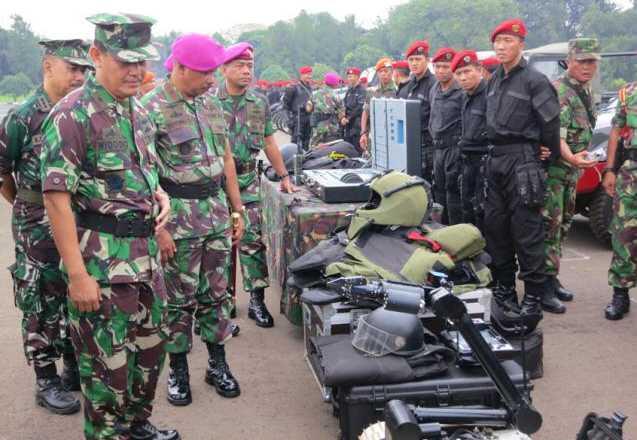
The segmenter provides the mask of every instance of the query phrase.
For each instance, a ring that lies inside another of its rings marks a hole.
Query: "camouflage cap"
[[[577,38],[569,40],[568,49],[569,56],[573,57],[577,60],[581,60],[592,59],[599,60],[601,59],[600,52],[600,46],[599,41],[595,38]]]
[[[93,63],[88,56],[89,43],[80,39],[60,40],[51,40],[47,39],[38,42],[42,47],[43,45],[45,55],[50,55],[58,57],[72,64],[87,67],[93,67]]]
[[[96,25],[95,36],[95,41],[104,46],[107,51],[120,60],[124,62],[133,63],[150,60],[159,60],[159,54],[157,50],[151,43],[151,26],[156,22],[152,18],[140,15],[132,14],[113,14],[101,13],[87,18],[88,21]]]

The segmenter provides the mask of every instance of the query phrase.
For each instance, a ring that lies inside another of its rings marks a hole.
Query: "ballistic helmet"
[[[352,344],[356,349],[368,355],[376,357],[392,354],[403,356],[411,356],[423,350],[425,346],[424,329],[418,317],[411,314],[389,311],[382,307],[360,318],[353,337]]]

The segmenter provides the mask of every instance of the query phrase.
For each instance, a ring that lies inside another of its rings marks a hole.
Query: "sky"
[[[0,27],[7,28],[11,23],[10,17],[15,14],[21,15],[31,26],[35,34],[47,38],[91,38],[94,29],[84,18],[99,12],[127,12],[148,15],[158,20],[152,31],[157,35],[168,33],[171,29],[180,32],[196,32],[212,34],[217,31],[224,31],[238,24],[254,23],[268,25],[282,19],[288,20],[296,16],[302,8],[311,13],[327,11],[337,18],[342,19],[347,15],[354,14],[361,25],[371,27],[379,16],[385,19],[391,7],[405,2],[405,0],[322,0],[231,0],[226,3],[219,0],[205,1],[183,0],[172,1],[164,0],[111,0],[107,1],[91,0],[3,0],[0,15]]]

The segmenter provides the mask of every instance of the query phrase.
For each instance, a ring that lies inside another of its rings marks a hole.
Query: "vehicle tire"
[[[379,422],[369,426],[363,431],[359,437],[359,440],[385,440],[385,422]]]
[[[610,246],[611,240],[611,236],[609,231],[609,227],[613,216],[613,211],[612,207],[613,199],[600,187],[595,194],[591,202],[589,220],[591,230],[596,239],[605,245]]]

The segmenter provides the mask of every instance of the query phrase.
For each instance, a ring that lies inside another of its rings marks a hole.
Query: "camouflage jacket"
[[[224,83],[218,89],[217,96],[221,103],[229,132],[229,138],[238,172],[238,180],[241,191],[241,197],[244,204],[260,201],[258,180],[255,168],[257,155],[265,148],[265,138],[275,133],[272,122],[268,103],[265,97],[249,89],[241,96],[230,96]],[[245,172],[239,172],[246,167],[252,167],[252,170]]]
[[[629,136],[630,141],[626,143],[625,148],[637,149],[637,136],[635,136],[635,130],[637,130],[637,82],[636,82],[625,85],[623,91],[620,91],[620,95],[625,93],[625,103],[622,103],[619,99],[617,106],[615,115],[612,122],[613,126],[622,129],[627,127],[631,130]]]
[[[372,98],[395,98],[396,96],[397,88],[392,80],[385,88],[380,84],[376,87],[368,88],[366,92],[366,101],[364,107],[364,111],[370,112],[370,104]]]
[[[344,114],[345,110],[341,100],[333,89],[327,86],[324,86],[313,93],[312,101],[313,103],[313,113],[316,115],[321,114],[326,115],[330,115],[330,121],[334,121],[339,125],[338,118],[339,114]]]
[[[0,127],[0,174],[13,174],[18,190],[25,189],[38,194],[41,192],[40,165],[40,156],[42,148],[42,124],[52,107],[52,103],[41,85],[26,101],[9,113]],[[13,207],[12,226],[14,238],[18,247],[32,258],[40,262],[57,262],[59,257],[52,239],[49,221],[42,203],[25,200],[18,194]],[[25,256],[17,255],[17,260]]]
[[[158,207],[154,200],[154,193],[159,188],[155,139],[156,129],[147,112],[134,96],[119,102],[90,75],[84,86],[70,93],[56,105],[43,125],[42,179],[44,192],[58,191],[71,193],[73,209],[79,217],[85,211],[121,217],[136,215],[152,219],[157,215]],[[153,272],[159,273],[158,247],[154,236],[147,238],[119,237],[78,227],[78,236],[84,261],[89,274],[103,284],[146,282],[152,280]]]
[[[586,150],[589,146],[592,140],[594,126],[589,119],[587,111],[587,104],[581,99],[576,90],[583,90],[584,95],[589,97],[591,107],[594,117],[596,117],[596,112],[592,100],[591,94],[588,86],[581,84],[566,73],[563,77],[553,83],[558,93],[558,97],[560,105],[560,137],[565,140],[573,153],[577,153]],[[561,158],[559,164],[573,167]],[[571,85],[565,84],[567,80]]]
[[[228,133],[220,104],[214,96],[207,94],[188,100],[174,87],[170,80],[166,80],[142,98],[141,101],[157,128],[156,147],[159,160],[158,166],[160,178],[179,184],[210,184],[221,181],[224,176],[224,158],[225,146],[228,141]],[[200,237],[223,232],[229,227],[229,215],[225,191],[222,189],[217,196],[206,199],[183,199],[171,197],[171,208],[172,216],[167,229],[175,239]]]

